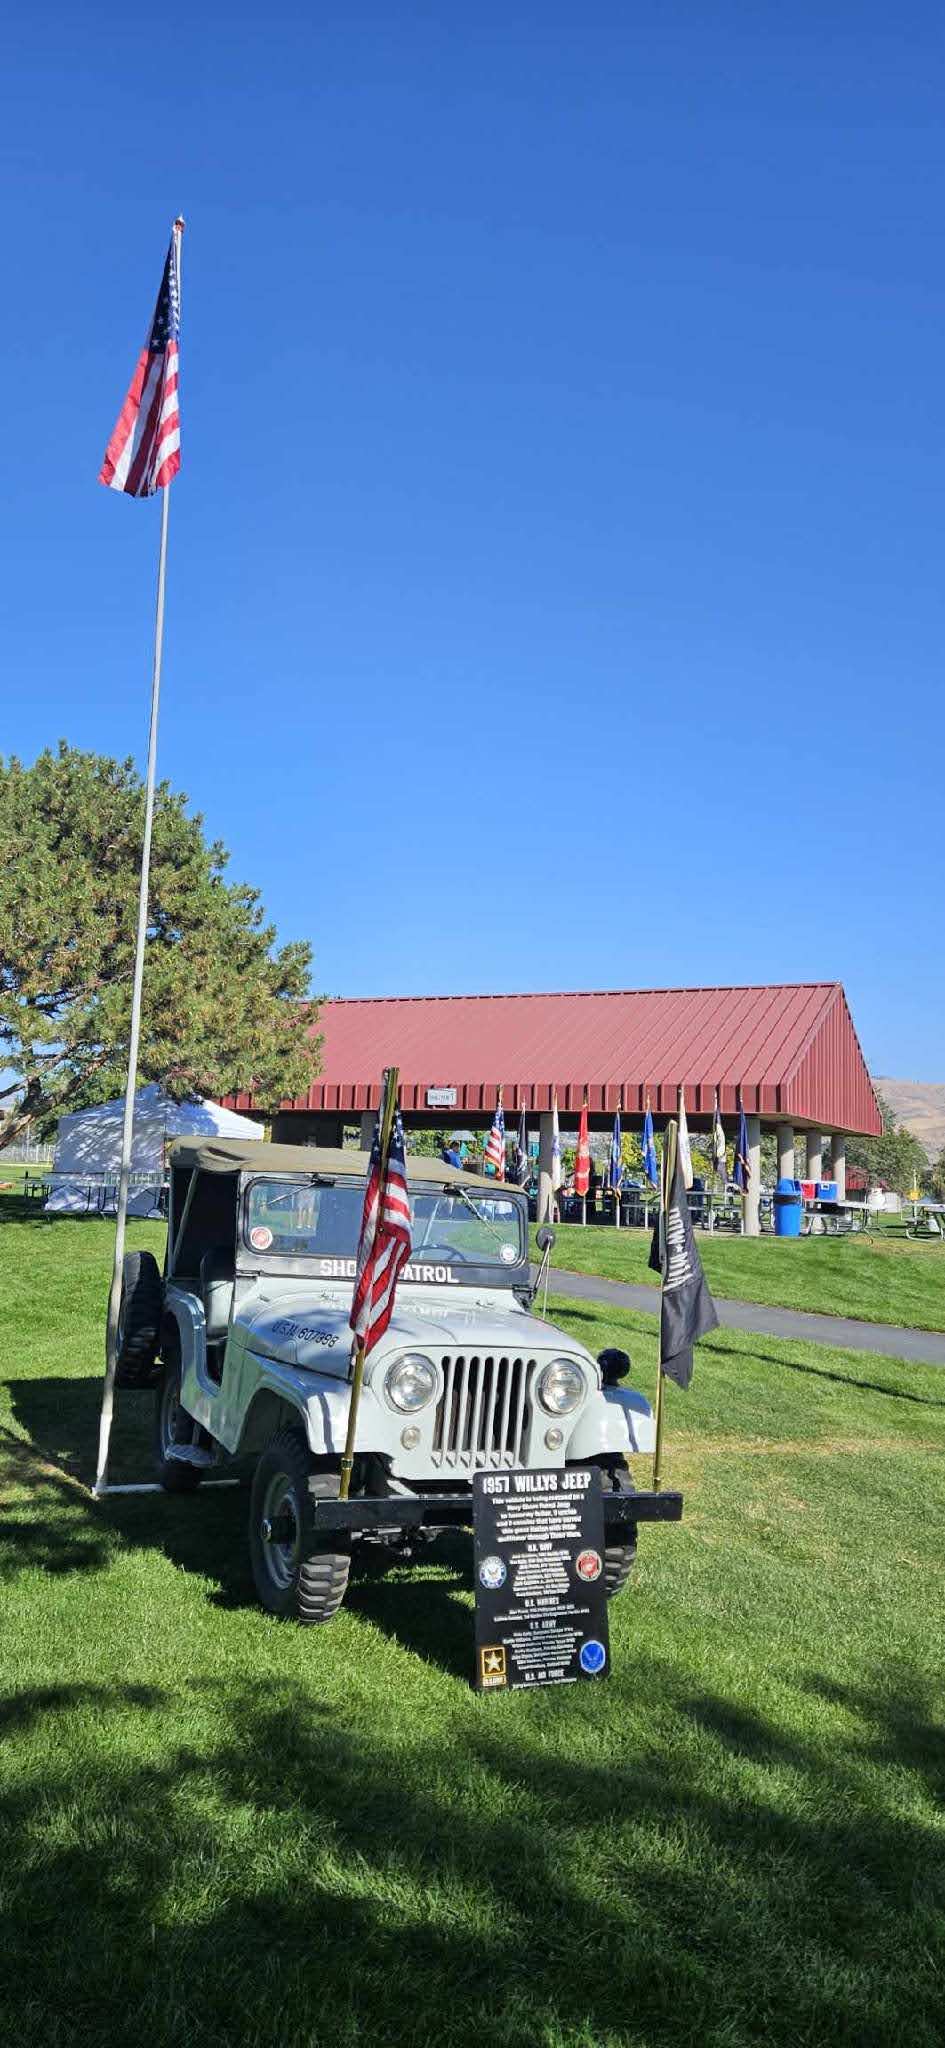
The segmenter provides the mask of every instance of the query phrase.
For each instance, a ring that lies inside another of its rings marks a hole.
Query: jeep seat
[[[227,1336],[233,1297],[235,1276],[233,1247],[218,1245],[205,1252],[200,1263],[200,1289],[204,1307],[206,1324],[206,1340],[208,1345],[224,1342]]]

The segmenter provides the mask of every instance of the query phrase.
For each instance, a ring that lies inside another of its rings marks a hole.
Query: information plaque
[[[604,1561],[605,1541],[600,1471],[592,1466],[544,1471],[480,1473],[474,1477],[474,1540],[476,1619],[476,1690],[487,1691],[571,1683],[603,1677],[610,1670]]]

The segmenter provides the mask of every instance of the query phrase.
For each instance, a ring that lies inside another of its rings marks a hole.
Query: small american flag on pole
[[[506,1175],[506,1137],[501,1087],[498,1093],[498,1100],[494,1118],[484,1153],[484,1163],[493,1167],[496,1179],[504,1183]]]
[[[102,484],[136,497],[146,497],[167,486],[180,467],[180,430],[178,390],[180,314],[180,236],[184,223],[179,219],[174,226],[149,337],[139,357],[128,393],[109,441],[99,479]]]
[[[385,1332],[390,1322],[399,1272],[410,1256],[412,1246],[403,1125],[399,1108],[394,1115],[387,1159],[382,1171],[380,1115],[376,1121],[365,1193],[353,1299],[349,1321],[357,1342],[366,1356]]]

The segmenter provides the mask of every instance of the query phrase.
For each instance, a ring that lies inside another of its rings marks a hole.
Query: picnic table
[[[820,1234],[831,1236],[845,1236],[866,1232],[868,1228],[868,1211],[866,1203],[813,1200],[805,1202],[801,1225],[801,1234],[805,1236]]]

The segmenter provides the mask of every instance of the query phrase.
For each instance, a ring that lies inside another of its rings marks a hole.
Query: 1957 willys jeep
[[[194,1491],[209,1470],[253,1459],[249,1533],[252,1568],[260,1601],[271,1613],[313,1623],[330,1620],[344,1599],[353,1553],[408,1557],[443,1529],[471,1524],[473,1476],[478,1472],[598,1465],[603,1473],[608,1594],[623,1587],[634,1559],[637,1521],[677,1518],[678,1496],[634,1492],[625,1454],[653,1449],[653,1418],[643,1395],[618,1383],[630,1369],[625,1352],[604,1350],[597,1361],[574,1337],[533,1316],[525,1195],[429,1159],[409,1158],[413,1251],[400,1279],[391,1325],[368,1356],[358,1419],[350,1500],[337,1498],[351,1394],[349,1312],[368,1159],[358,1152],[191,1138],[172,1147],[166,1272],[145,1252],[126,1258],[119,1329],[118,1384],[156,1387],[155,1452],[158,1477],[171,1492]]]

